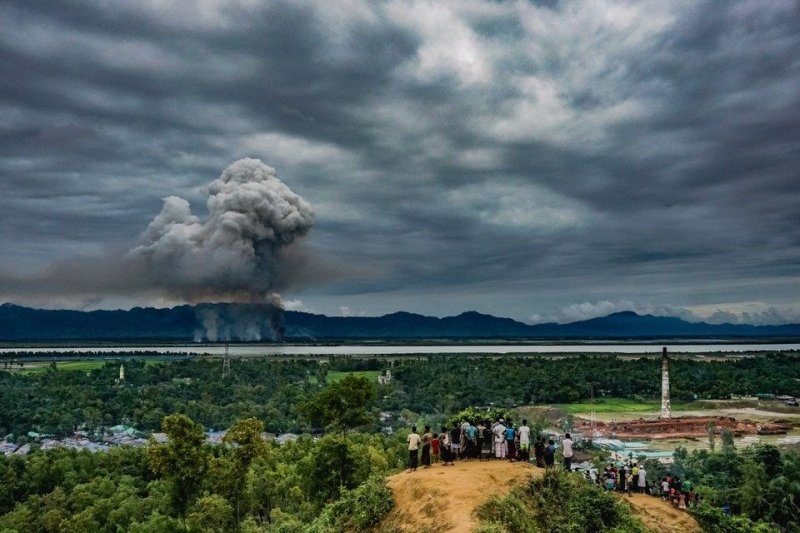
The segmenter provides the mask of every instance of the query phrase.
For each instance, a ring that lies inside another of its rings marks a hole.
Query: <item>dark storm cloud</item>
[[[160,199],[174,194],[202,207],[202,184],[236,158],[256,156],[291,178],[290,187],[316,206],[317,226],[302,257],[315,253],[319,266],[306,268],[304,281],[293,284],[309,309],[332,313],[341,306],[374,313],[405,309],[443,315],[471,308],[519,317],[568,319],[623,308],[679,313],[694,309],[703,315],[800,318],[800,195],[796,192],[800,154],[800,15],[795,2],[434,2],[207,2],[13,2],[0,5],[0,194],[4,255],[0,267],[8,277],[117,245],[128,250],[160,209]],[[321,279],[332,282],[322,288],[305,289]]]

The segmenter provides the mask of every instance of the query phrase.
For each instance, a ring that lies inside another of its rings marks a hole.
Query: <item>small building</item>
[[[383,375],[379,375],[377,379],[379,384],[384,385],[390,384],[392,380],[392,376],[391,371],[390,369],[387,369]]]

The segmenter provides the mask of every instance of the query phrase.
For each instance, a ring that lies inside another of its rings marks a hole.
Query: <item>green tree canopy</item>
[[[169,482],[173,511],[177,516],[184,516],[189,506],[199,494],[209,462],[210,456],[204,447],[205,435],[202,426],[183,414],[166,416],[161,424],[168,438],[168,443],[151,445],[149,452],[151,468],[155,473]]]
[[[324,388],[299,407],[300,412],[314,424],[321,423],[327,428],[343,431],[368,424],[372,421],[368,408],[374,400],[376,395],[375,385],[368,379],[362,376],[348,375],[342,379]]]

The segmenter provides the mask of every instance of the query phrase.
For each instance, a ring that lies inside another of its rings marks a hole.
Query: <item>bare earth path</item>
[[[649,529],[655,532],[662,533],[698,533],[702,530],[694,518],[685,511],[676,509],[669,503],[658,498],[642,494],[632,494],[618,498],[628,503],[635,513]]]
[[[403,472],[390,477],[388,482],[395,499],[395,507],[384,522],[381,529],[420,533],[429,532],[470,532],[478,523],[473,514],[474,509],[494,495],[505,495],[514,487],[524,483],[531,476],[541,476],[545,470],[523,463],[496,460],[490,461],[462,461],[447,467],[437,464],[427,469],[419,468],[414,472]],[[620,496],[630,505],[647,527],[658,533],[691,533],[701,531],[695,520],[685,512],[673,509],[671,505],[656,498],[643,495]]]
[[[390,477],[388,482],[395,499],[395,507],[384,524],[402,531],[427,532],[470,531],[478,524],[473,515],[474,509],[493,495],[506,495],[513,487],[523,483],[533,475],[541,476],[545,470],[523,463],[512,463],[502,460],[480,461],[456,461],[455,466],[444,466],[440,463],[426,469],[420,467],[414,472],[403,472]]]

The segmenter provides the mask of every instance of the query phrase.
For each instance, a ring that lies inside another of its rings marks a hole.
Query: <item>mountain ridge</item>
[[[267,304],[213,304],[183,305],[170,308],[135,308],[128,310],[102,310],[88,311],[35,309],[7,303],[0,305],[0,342],[129,340],[212,341],[253,341],[274,340],[278,336],[291,341],[375,340],[478,340],[482,339],[579,340],[641,340],[651,338],[800,338],[800,324],[762,326],[743,324],[713,324],[625,311],[585,320],[566,323],[527,324],[510,318],[498,317],[474,311],[465,311],[455,316],[435,317],[401,311],[374,317],[335,317],[299,311],[281,311]]]

